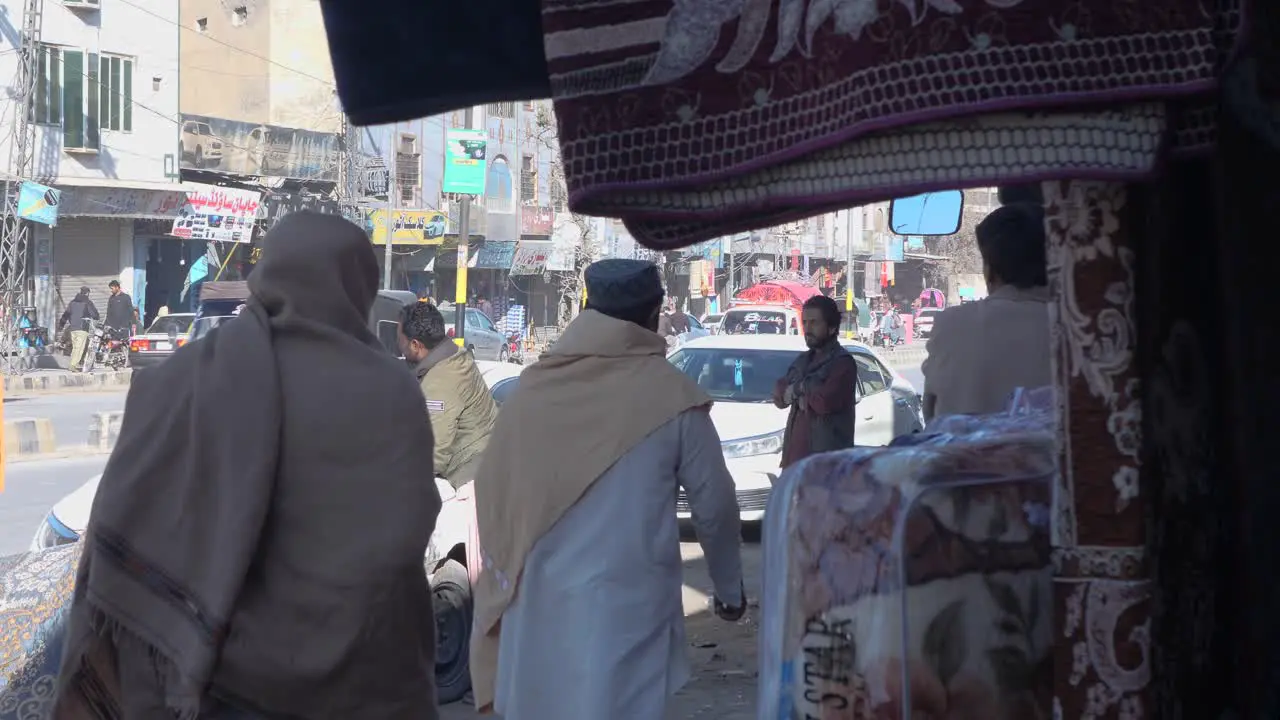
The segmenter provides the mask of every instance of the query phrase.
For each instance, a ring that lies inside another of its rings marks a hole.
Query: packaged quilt
[[[775,489],[766,514],[764,594],[762,598],[760,716],[761,720],[1038,720],[1051,718],[1051,574],[1049,554],[1049,507],[1055,464],[1055,439],[1043,412],[950,419],[889,448],[858,449],[815,456],[787,470]]]

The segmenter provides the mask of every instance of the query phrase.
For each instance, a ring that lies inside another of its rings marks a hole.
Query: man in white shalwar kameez
[[[588,307],[566,330],[551,350],[522,374],[521,384],[503,408],[475,484],[483,569],[476,583],[476,621],[471,650],[477,709],[497,712],[506,720],[663,720],[668,698],[689,680],[681,589],[683,578],[675,505],[677,487],[684,487],[715,588],[715,611],[727,620],[737,620],[745,608],[739,551],[740,523],[733,482],[725,466],[719,438],[708,414],[711,398],[665,360],[665,343],[656,331],[663,293],[656,266],[638,260],[603,260],[587,268]]]

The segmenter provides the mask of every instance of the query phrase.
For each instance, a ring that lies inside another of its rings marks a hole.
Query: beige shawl
[[[666,361],[666,343],[660,336],[636,325],[587,309],[569,325],[551,350],[522,374],[519,388],[503,407],[475,481],[478,530],[484,566],[475,586],[475,624],[471,647],[471,669],[477,710],[491,713],[494,697],[501,617],[516,595],[524,561],[536,543],[586,492],[599,477],[654,430],[688,409],[711,405],[711,400],[694,382]]]

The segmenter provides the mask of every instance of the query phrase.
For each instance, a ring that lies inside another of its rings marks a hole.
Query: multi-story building
[[[0,0],[0,22],[8,27],[0,36],[0,76],[11,80],[2,104],[6,127],[15,128],[14,113],[26,112],[34,128],[34,160],[29,170],[30,178],[62,190],[57,226],[34,225],[31,257],[39,323],[51,326],[81,285],[88,285],[99,302],[106,298],[108,281],[119,280],[126,290],[135,290],[145,262],[139,263],[139,240],[158,217],[171,223],[187,198],[178,185],[179,95],[178,3],[173,0],[45,0],[37,25],[34,93],[24,109],[22,93],[15,87],[20,56],[16,47],[28,3],[23,0]],[[0,154],[12,158],[14,136],[12,130],[0,134]]]
[[[344,118],[337,96],[319,4],[313,0],[167,0],[181,27],[179,130],[174,142],[183,181],[215,188],[210,218],[233,219],[236,230],[228,231],[200,222],[182,238],[158,234],[150,247],[146,283],[153,288],[144,302],[150,311],[164,302],[175,308],[174,298],[191,285],[187,269],[214,244],[222,266],[250,270],[256,241],[278,217],[303,208],[339,213],[339,183],[346,158],[343,149]]]

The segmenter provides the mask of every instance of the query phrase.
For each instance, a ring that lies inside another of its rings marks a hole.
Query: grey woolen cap
[[[647,261],[628,259],[611,258],[598,261],[588,266],[584,273],[588,303],[604,312],[623,312],[637,307],[658,304],[664,296],[661,276],[656,265]]]

